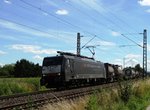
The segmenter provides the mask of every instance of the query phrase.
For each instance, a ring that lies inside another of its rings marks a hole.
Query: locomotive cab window
[[[70,67],[70,61],[71,60],[67,59],[67,63],[66,61],[68,67]]]
[[[60,57],[56,57],[58,58],[45,58],[43,62],[43,66],[57,65],[61,65],[62,63],[62,58]]]
[[[48,57],[44,59],[43,63],[42,74],[58,74],[59,73],[60,75],[62,66],[63,57]]]

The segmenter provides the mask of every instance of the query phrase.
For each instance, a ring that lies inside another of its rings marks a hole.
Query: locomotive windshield
[[[61,65],[62,63],[62,57],[53,57],[49,58],[44,58],[43,65],[44,66],[57,65]]]
[[[43,74],[54,73],[60,73],[61,71],[62,61],[62,57],[57,57],[59,56],[55,57],[50,57],[44,58],[43,64],[42,71]]]

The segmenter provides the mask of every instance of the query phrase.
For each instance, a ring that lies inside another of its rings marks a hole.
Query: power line
[[[22,2],[30,6],[43,12],[46,13],[51,16],[61,21],[70,25],[74,27],[82,29],[80,27],[75,25],[71,23],[56,16],[44,10],[43,9],[33,5],[23,0],[19,0]],[[104,16],[96,10],[94,8],[94,10],[106,19],[110,22],[115,25],[117,25],[116,23]],[[140,45],[131,39],[126,36],[122,34],[121,35],[129,40],[137,45],[141,47]],[[90,34],[90,35],[94,35],[92,33],[85,31],[86,32]],[[81,2],[85,4],[82,0]],[[113,29],[109,29],[112,31],[113,31]],[[120,28],[123,28],[121,27],[118,25]],[[90,8],[92,8],[91,5]],[[98,36],[98,38],[99,38],[99,37]],[[101,38],[100,37],[100,39],[101,39]]]
[[[124,33],[124,35],[138,35],[142,33]],[[142,34],[143,34],[143,33]]]
[[[111,13],[111,9],[110,11],[109,9],[102,6],[101,6],[105,11],[106,9],[108,13],[109,13],[117,19],[124,24],[125,24],[135,31],[135,29],[123,20],[118,17],[117,15],[112,12]]]
[[[85,42],[85,46],[84,44],[81,49],[83,49],[87,44],[93,40],[96,36],[95,36],[86,43]]]
[[[69,22],[54,15],[46,11],[41,8],[31,4],[23,0],[20,0],[20,1],[29,6],[43,12],[61,21],[74,27],[79,28],[81,28],[77,26],[72,24],[72,23]]]
[[[119,25],[117,24],[113,21],[106,17],[98,11],[90,6],[88,6],[92,9],[93,9],[99,14],[103,17],[108,21],[118,27],[122,29],[124,29]],[[131,39],[126,36],[121,34],[121,35],[132,42],[141,47],[140,45]],[[81,1],[85,6],[85,2],[81,0]],[[113,31],[114,29],[113,30],[111,29],[109,30]],[[117,32],[117,31],[116,30],[116,32]]]
[[[79,29],[80,29],[84,32],[88,33],[88,34],[93,36],[93,35],[102,40],[106,41],[106,40],[90,32],[84,30],[78,26],[75,25],[71,23],[56,16],[46,11],[39,7],[33,5],[23,0],[19,0],[22,2],[27,5],[31,6],[31,7],[43,12],[46,13],[51,16],[67,24],[71,25],[71,26],[76,28]],[[111,29],[112,31],[114,30],[112,29]]]
[[[10,20],[6,19],[7,18],[2,18],[0,17],[1,20],[5,20],[5,21],[13,23],[27,28],[41,32],[47,34],[51,36],[52,34],[49,33],[45,31],[38,29],[34,27],[33,27],[23,24]]]
[[[134,46],[138,46],[136,45],[119,45],[119,47],[123,47]]]
[[[41,8],[31,4],[23,0],[20,0],[20,1],[29,6],[31,6],[31,7],[36,9],[49,15],[64,23],[69,24],[69,25],[78,29],[81,29],[82,31],[87,33],[93,36],[94,35],[96,34],[94,34],[82,29],[82,28],[67,21],[56,16],[52,14],[47,11],[46,11]]]
[[[26,10],[27,10],[29,9],[25,7],[20,5],[21,4],[14,4],[13,2],[13,5],[18,6]],[[36,21],[36,20],[33,21],[33,19],[29,19],[30,21],[31,22],[36,22],[37,25],[38,24],[38,25],[38,26],[46,28],[48,28],[42,25],[39,25],[37,22]],[[23,18],[23,16],[17,14],[12,12],[11,14],[12,14],[18,17]],[[59,36],[57,32],[56,31],[56,35],[54,34],[52,35],[56,36]],[[33,29],[34,28],[35,31],[35,28],[33,27],[29,26],[28,25],[28,29],[29,27]],[[43,31],[41,32],[46,32],[46,34],[51,34],[45,31]],[[13,22],[19,25],[21,23]],[[40,29],[38,29],[36,27],[36,31],[37,31]],[[22,26],[24,25],[22,24],[21,24]],[[59,22],[59,21],[58,20],[58,22]],[[27,25],[26,24],[26,26],[27,26]],[[42,30],[40,30],[40,31],[41,31]],[[60,32],[59,31],[59,33],[60,33]],[[61,37],[61,36],[60,35],[60,37]],[[68,40],[69,40],[69,39],[68,38]]]
[[[62,21],[63,22],[64,22],[70,25],[81,29],[81,28],[77,26],[72,24],[73,23],[70,23],[65,20],[61,19],[56,16],[55,16],[52,14],[46,11],[41,8],[35,6],[29,3],[24,1],[25,0],[19,0],[22,2],[32,7],[44,12],[44,13],[48,13],[47,14],[56,18]],[[105,18],[113,24],[117,25],[116,23],[104,16],[96,10],[94,8],[95,11]],[[134,41],[123,34],[121,34],[121,35],[129,40],[134,43],[141,47],[141,46]],[[115,30],[108,27],[106,28],[108,28],[112,31],[113,31]],[[81,2],[85,4],[85,2],[81,1]],[[94,35],[88,32],[86,33],[88,33],[92,35]],[[93,9],[90,5],[89,7]],[[120,28],[123,28],[121,27],[118,25]]]
[[[88,13],[84,12],[78,8],[74,6],[71,4],[69,3],[71,2],[68,2],[66,3],[72,7],[75,7],[73,8],[79,11],[79,12],[85,15],[90,18],[94,21],[95,21],[101,25],[102,25],[108,29],[112,31],[113,31],[115,30],[110,27],[101,22],[100,22],[96,19],[90,15]]]
[[[90,6],[88,7],[92,9],[92,10],[96,10],[94,11],[98,13],[98,15],[100,15],[104,18],[109,22],[115,26],[120,27],[118,28],[123,28],[110,19],[106,17],[101,13],[95,9]],[[85,5],[87,4],[85,2],[81,0],[81,2]],[[112,31],[112,30],[111,29],[111,31]]]
[[[127,39],[140,47],[142,47],[142,48],[144,47],[134,41],[123,34],[120,34]]]
[[[87,13],[82,11],[82,10],[79,9],[81,8],[78,8],[73,5],[69,2],[66,3],[71,6],[72,7],[73,7],[81,13],[91,18],[91,20],[92,18],[94,22],[95,21],[107,28],[112,31],[113,31],[115,30],[111,28],[104,24],[100,22],[96,19]],[[127,23],[115,15],[115,14],[111,12],[109,11],[111,10],[107,11],[108,12],[117,19],[121,22],[125,24],[130,27],[131,27],[132,30],[132,27]],[[101,8],[105,9],[103,10],[109,10],[106,8],[101,6]],[[82,0],[81,2],[85,4]],[[130,34],[134,35],[131,33],[130,33]],[[91,6],[91,8],[92,8],[92,7]],[[102,15],[102,14],[101,13],[101,15]],[[104,16],[103,15],[103,17],[104,17]],[[106,17],[105,16],[105,18],[106,18]],[[115,22],[115,24],[116,24],[116,23]],[[137,33],[136,32],[136,34],[137,34]]]

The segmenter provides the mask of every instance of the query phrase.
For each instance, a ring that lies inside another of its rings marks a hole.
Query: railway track
[[[49,103],[53,103],[58,102],[64,100],[71,99],[87,95],[91,94],[96,90],[98,90],[106,88],[112,88],[117,86],[118,84],[116,81],[115,83],[103,84],[103,85],[87,87],[75,89],[68,90],[62,91],[58,91],[56,92],[48,90],[46,91],[41,91],[32,93],[18,94],[19,95],[4,96],[0,97],[0,110],[3,110],[8,109],[6,110],[14,109],[18,109],[16,110],[22,109],[37,108],[37,109],[45,104]]]

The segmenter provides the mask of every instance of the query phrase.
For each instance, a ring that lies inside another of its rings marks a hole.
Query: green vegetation
[[[41,66],[39,64],[35,64],[25,59],[20,59],[22,60],[18,61],[14,64],[10,64],[4,65],[2,68],[0,65],[0,77],[36,77],[41,76]]]
[[[139,82],[135,84],[131,84],[131,82],[123,82],[120,84],[119,82],[119,85],[118,89],[112,89],[102,90],[99,92],[94,93],[90,98],[88,103],[87,104],[87,110],[145,110],[148,105],[150,105],[150,80],[146,80],[144,81],[139,81]]]
[[[8,95],[20,93],[32,92],[42,90],[46,88],[42,87],[41,89],[39,82],[40,82],[40,78],[0,78],[0,96],[3,95]]]

